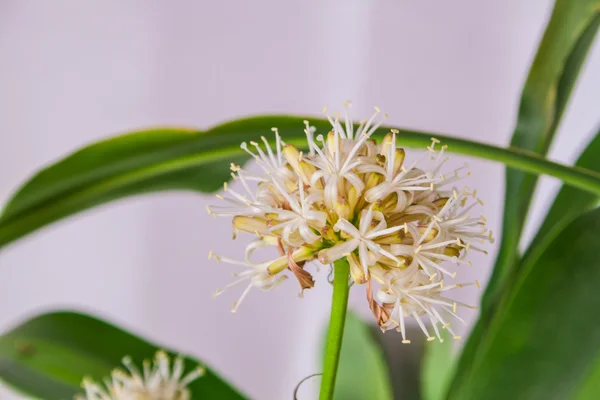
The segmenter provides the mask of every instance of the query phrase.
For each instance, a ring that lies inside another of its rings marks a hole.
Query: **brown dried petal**
[[[370,278],[367,282],[366,289],[367,300],[370,308],[375,318],[377,323],[380,327],[388,321],[390,317],[390,312],[387,310],[374,300],[373,296],[372,287],[372,282]]]
[[[288,265],[290,269],[297,279],[302,289],[302,293],[305,289],[309,289],[314,287],[315,282],[311,274],[303,269],[304,262],[301,262],[302,266],[301,266],[293,259],[292,254],[292,248],[290,247],[287,252],[288,258]]]

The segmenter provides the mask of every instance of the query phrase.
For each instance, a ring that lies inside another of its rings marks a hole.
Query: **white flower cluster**
[[[313,276],[304,269],[305,262],[316,260],[329,265],[343,258],[349,263],[352,278],[356,284],[367,284],[367,300],[382,330],[397,328],[406,344],[405,318],[413,317],[429,340],[433,339],[424,321],[427,316],[436,336],[441,340],[439,325],[456,337],[450,326],[449,317],[458,318],[456,306],[463,305],[443,296],[443,292],[465,286],[458,284],[444,285],[444,277],[456,277],[447,265],[471,265],[464,259],[469,250],[483,251],[479,244],[493,239],[486,227],[484,218],[471,218],[468,214],[480,202],[470,189],[458,190],[454,185],[462,176],[465,166],[443,174],[442,169],[447,159],[444,147],[434,138],[424,155],[412,164],[405,166],[405,151],[396,146],[398,131],[392,130],[384,136],[379,146],[372,136],[387,116],[378,110],[356,129],[349,116],[347,103],[343,119],[326,114],[333,128],[324,136],[315,134],[315,129],[304,121],[309,150],[306,154],[282,140],[275,127],[275,148],[262,136],[263,146],[255,142],[241,146],[263,170],[264,174],[253,174],[232,163],[232,177],[240,183],[245,193],[240,193],[224,185],[225,194],[216,196],[225,204],[207,208],[211,215],[233,217],[234,238],[238,231],[253,233],[257,238],[248,245],[244,262],[210,254],[209,258],[247,267],[226,289],[247,281],[247,286],[233,308],[234,313],[253,286],[265,290],[273,289],[286,279],[285,271],[290,270],[298,280],[303,290],[314,286]],[[262,247],[274,247],[279,253],[278,258],[265,262],[256,262],[252,253]],[[379,286],[373,296],[373,281]]]
[[[115,369],[112,373],[110,379],[105,380],[104,385],[98,384],[86,378],[82,385],[85,391],[85,395],[76,397],[76,400],[191,400],[191,392],[185,387],[204,374],[204,368],[197,368],[185,375],[183,359],[177,356],[171,365],[169,357],[164,351],[158,351],[152,364],[149,360],[144,360],[142,372],[137,368],[129,357],[123,358],[123,364],[126,369]]]

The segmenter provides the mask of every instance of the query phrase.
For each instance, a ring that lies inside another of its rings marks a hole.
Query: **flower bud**
[[[335,242],[339,239],[338,238],[335,233],[333,228],[331,226],[327,225],[321,229],[321,233],[322,237],[330,241]]]
[[[347,197],[349,208],[350,208],[349,217],[350,218],[354,217],[355,212],[359,199],[359,195],[355,187],[351,186],[348,190]]]
[[[394,232],[387,235],[381,236],[375,240],[376,243],[381,245],[398,244],[403,243],[404,240],[406,235],[403,229],[398,231]]]
[[[304,246],[300,247],[291,254],[291,258],[297,263],[310,260],[314,258],[314,250]],[[268,265],[267,270],[270,275],[275,275],[288,267],[288,256],[286,255],[279,258],[272,262]]]
[[[429,230],[429,231],[423,242],[426,243],[430,242],[436,238],[439,233],[438,229],[433,228]],[[422,226],[418,228],[420,234],[422,235],[426,233],[427,231],[427,227],[422,227]]]
[[[459,257],[460,255],[460,249],[458,245],[454,245],[453,244],[446,246],[444,249],[444,255],[446,255],[452,257]]]
[[[334,210],[338,218],[342,218],[347,219],[350,214],[350,207],[348,202],[346,198],[342,197],[338,197],[337,201],[334,204]]]
[[[286,144],[283,148],[282,152],[284,156],[288,162],[293,168],[293,169],[297,171],[299,170],[300,152],[296,147],[290,144]]]
[[[300,176],[302,180],[305,185],[310,185],[310,178],[316,171],[316,167],[308,163],[302,159],[302,153],[294,146],[290,144],[286,144],[283,148],[282,152],[285,158],[288,162],[290,167],[294,172]]]
[[[265,219],[254,217],[239,216],[235,216],[232,221],[232,225],[234,229],[234,238],[235,238],[237,230],[251,233],[255,233],[260,234],[267,231],[269,227],[269,222]]]
[[[443,208],[449,199],[448,197],[443,197],[438,199],[437,199],[432,202],[434,206],[435,206],[439,209]]]
[[[393,132],[389,131],[384,137],[380,145],[380,147],[379,154],[383,156],[387,156],[390,147],[395,147],[396,145],[393,139],[394,137]]]
[[[341,151],[341,145],[342,141],[338,133],[337,135],[334,131],[330,131],[327,136],[327,144],[330,154],[339,154]],[[337,149],[336,146],[336,140],[337,142]]]
[[[350,272],[351,276],[355,283],[362,284],[366,283],[368,278],[365,274],[365,270],[361,265],[357,257],[354,253],[350,253],[346,258],[350,266]]]

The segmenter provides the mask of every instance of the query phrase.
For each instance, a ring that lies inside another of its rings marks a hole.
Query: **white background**
[[[368,116],[374,104],[389,112],[391,122],[404,127],[444,133],[506,146],[514,124],[520,90],[552,6],[550,0],[360,1],[301,2],[261,1],[244,2],[158,1],[39,1],[1,0],[0,5],[0,199],[5,200],[33,171],[82,145],[113,134],[154,125],[208,126],[241,115],[275,112],[317,114],[326,103],[332,109],[351,98],[359,117]],[[3,250],[0,259],[0,329],[5,329],[44,309],[74,308],[92,311],[162,344],[198,355],[256,400],[290,398],[294,385],[303,377],[319,370],[318,351],[321,330],[327,318],[330,290],[322,274],[318,286],[299,301],[295,282],[290,281],[274,293],[253,292],[235,316],[228,311],[238,292],[211,299],[212,292],[229,281],[231,269],[206,260],[209,249],[235,256],[242,253],[243,241],[230,243],[230,225],[225,219],[213,220],[204,210],[214,197],[192,193],[167,193],[127,199],[85,213],[46,229]],[[551,152],[551,158],[565,162],[573,160],[598,123],[598,100],[594,95],[600,92],[600,45],[595,45]],[[479,188],[491,228],[499,233],[504,183],[502,166],[489,162],[469,160],[473,173],[467,184]],[[533,233],[558,183],[545,178],[526,232]],[[486,280],[494,253],[488,259],[477,258],[470,277]],[[363,290],[354,290],[352,304],[366,315]],[[473,291],[466,294],[475,302],[478,294]]]

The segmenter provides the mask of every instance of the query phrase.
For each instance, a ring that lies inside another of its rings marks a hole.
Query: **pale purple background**
[[[349,98],[354,100],[356,113],[364,118],[376,104],[390,114],[390,121],[404,127],[445,133],[500,145],[507,144],[514,123],[520,89],[551,8],[551,0],[359,1],[315,1],[292,4],[279,1],[226,2],[175,1],[0,1],[0,109],[2,132],[0,139],[0,198],[4,201],[33,171],[82,145],[115,133],[156,125],[203,127],[245,114],[278,112],[317,114],[326,103],[333,109]],[[167,193],[127,199],[77,216],[23,240],[3,251],[0,258],[0,328],[4,329],[43,309],[78,307],[95,312],[160,343],[200,356],[252,397],[261,400],[290,398],[294,385],[303,377],[319,370],[318,351],[320,333],[328,314],[330,288],[322,272],[318,286],[299,301],[296,282],[290,281],[273,293],[253,292],[236,316],[228,312],[237,292],[212,300],[213,290],[229,281],[231,269],[206,260],[209,249],[240,256],[244,240],[231,243],[229,222],[208,217],[204,207],[215,198],[191,193]],[[551,159],[571,161],[596,127],[600,86],[600,45],[595,45],[551,152]],[[477,187],[485,203],[490,227],[499,232],[504,183],[502,165],[469,159],[473,173],[467,184]],[[527,230],[530,237],[558,184],[544,177]],[[477,259],[469,278],[485,281],[494,255]],[[357,290],[352,299],[355,308],[366,315],[363,290]],[[475,303],[479,294],[474,290],[464,294]],[[310,387],[303,390],[303,398],[312,399]]]

